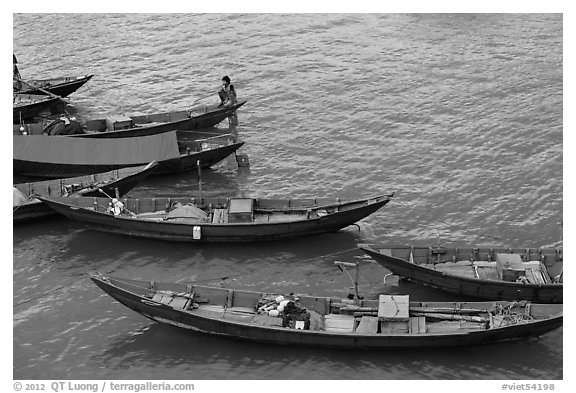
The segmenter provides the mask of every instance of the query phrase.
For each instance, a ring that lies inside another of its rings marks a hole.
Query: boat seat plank
[[[163,293],[154,293],[154,295],[152,297],[152,301],[158,302],[160,303],[164,295]]]
[[[189,300],[188,298],[180,296],[177,296],[173,297],[169,304],[171,307],[179,309],[185,309],[187,304]]]
[[[439,322],[427,323],[427,333],[453,333],[458,331],[475,330],[483,330],[486,328],[484,323],[461,321],[437,321]]]
[[[307,215],[298,213],[282,213],[284,212],[276,213],[271,213],[265,214],[256,214],[254,217],[254,222],[257,223],[282,222],[291,222],[299,220],[303,221],[307,220]]]
[[[227,311],[237,312],[238,313],[255,314],[255,310],[254,307],[245,307],[237,306],[234,306],[227,308]]]
[[[409,333],[414,334],[421,334],[426,333],[426,318],[422,316],[417,316],[419,317],[410,317],[409,324]]]
[[[368,334],[376,334],[378,331],[378,317],[370,316],[362,316],[359,324],[356,330],[357,333]]]
[[[216,224],[220,224],[227,223],[228,221],[228,217],[226,209],[222,209],[218,208],[213,210],[213,214],[212,223]]]
[[[409,332],[409,321],[379,321],[381,334],[396,334],[400,333],[404,334]]]
[[[152,298],[152,300],[162,304],[166,304],[166,305],[170,304],[173,298],[174,297],[170,294],[165,293],[161,292],[156,292]]]
[[[462,277],[472,278],[476,278],[476,271],[473,265],[465,265],[455,264],[449,263],[451,264],[438,264],[434,265],[434,270],[440,271],[444,273]]]
[[[199,310],[215,312],[224,312],[225,309],[224,306],[220,305],[204,304],[199,304],[197,308]]]
[[[223,318],[228,320],[232,320],[242,322],[246,322],[248,323],[253,321],[253,319],[254,315],[241,312],[238,312],[227,310],[223,313]]]
[[[350,315],[336,314],[329,314],[325,316],[324,323],[326,333],[327,332],[352,332],[354,327],[355,320],[354,316]]]
[[[493,280],[498,281],[499,279],[498,271],[497,267],[493,266],[477,266],[476,269],[477,275],[478,273],[478,278],[482,280]]]

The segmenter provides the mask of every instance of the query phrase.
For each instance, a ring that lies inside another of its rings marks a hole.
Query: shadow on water
[[[189,371],[186,376],[168,375],[171,379],[226,379],[226,370],[246,371],[234,374],[234,378],[278,379],[302,378],[307,379],[481,379],[533,378],[562,379],[562,362],[550,361],[543,365],[542,359],[556,359],[558,354],[551,350],[551,345],[542,342],[551,340],[546,336],[535,339],[478,346],[431,349],[344,350],[264,344],[206,335],[152,322],[132,335],[123,333],[115,338],[104,352],[94,354],[92,360],[104,366],[127,370],[147,369],[150,364],[162,365],[162,369],[177,372],[185,364]],[[302,368],[291,368],[295,364],[314,366],[301,376]],[[462,365],[456,372],[452,366],[456,363]],[[205,374],[206,370],[215,370],[214,374]],[[144,318],[140,318],[144,324],[148,323]],[[561,341],[558,348],[561,353]]]
[[[95,231],[72,224],[63,228],[67,239],[68,251],[66,257],[84,256],[87,254],[101,257],[112,252],[117,255],[128,253],[135,257],[145,257],[164,256],[167,249],[171,252],[170,259],[176,261],[200,252],[205,257],[215,257],[236,259],[240,256],[247,256],[252,255],[260,257],[267,255],[279,253],[292,253],[295,259],[302,258],[307,258],[320,255],[337,253],[349,249],[356,248],[359,238],[358,232],[351,230],[342,230],[338,232],[294,239],[260,242],[234,243],[201,243],[171,242],[159,240],[144,239]],[[55,230],[51,233],[56,233],[61,231]],[[41,227],[37,231],[42,232]]]
[[[190,171],[185,173],[157,176],[152,176],[147,178],[127,195],[132,198],[145,197],[179,196],[180,197],[200,197],[198,171]],[[201,170],[202,192],[202,197],[231,197],[236,196],[240,193],[238,183],[235,178],[235,170],[230,169],[227,160],[216,169],[210,168]],[[235,161],[235,157],[231,156],[226,159]]]
[[[81,232],[85,229],[80,225],[62,216],[55,215],[29,222],[25,222],[13,225],[13,245],[15,250],[20,247],[24,247],[30,245],[34,245],[40,238],[52,238],[56,241],[61,241],[71,234],[77,231]]]

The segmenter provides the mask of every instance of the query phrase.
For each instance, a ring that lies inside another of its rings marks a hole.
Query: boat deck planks
[[[378,325],[379,321],[378,317],[370,316],[366,315],[361,317],[360,321],[355,331],[362,334],[376,334],[378,331]]]

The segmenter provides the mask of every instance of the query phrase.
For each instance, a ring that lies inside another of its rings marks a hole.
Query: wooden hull
[[[126,167],[144,166],[147,162],[136,162],[129,164],[116,164],[112,162],[108,164],[64,164],[41,162],[28,161],[13,159],[13,173],[24,176],[48,178],[64,178],[81,176],[96,173],[106,172]],[[232,144],[198,152],[193,152],[189,154],[183,154],[179,157],[165,160],[158,160],[159,166],[154,172],[154,175],[161,174],[168,174],[185,172],[197,169],[197,162],[200,161],[201,167],[206,168],[216,164],[237,151],[245,142],[241,142]]]
[[[408,260],[386,254],[391,252],[376,249],[366,245],[359,245],[360,248],[381,265],[395,274],[411,281],[458,295],[475,298],[497,300],[526,300],[538,303],[563,303],[563,283],[541,284],[534,284],[517,282],[471,278],[459,276],[421,266]],[[514,250],[506,250],[502,249],[501,252],[508,252]],[[411,248],[404,248],[407,254]],[[515,250],[522,253],[526,250]]]
[[[333,332],[314,330],[300,330],[278,326],[261,326],[254,323],[254,316],[246,312],[234,312],[233,301],[228,300],[232,305],[218,313],[194,309],[179,308],[153,300],[145,296],[146,288],[150,288],[150,282],[139,282],[131,280],[109,279],[94,275],[92,279],[101,289],[123,305],[155,321],[203,333],[237,339],[247,340],[277,345],[297,345],[313,347],[329,347],[343,349],[415,348],[478,345],[540,336],[563,325],[562,306],[552,307],[551,315],[526,323],[481,330],[425,333],[385,333]],[[188,286],[196,293],[202,293],[205,288]],[[312,301],[332,300],[323,298],[314,297]],[[180,285],[180,291],[186,291],[186,285]],[[466,303],[471,308],[475,303]],[[119,285],[121,281],[127,286]]]
[[[77,90],[91,79],[95,75],[89,75],[82,77],[77,77],[59,78],[39,80],[25,80],[34,86],[37,86],[43,89],[61,97],[66,97]],[[19,91],[19,93],[45,95],[46,93],[40,90],[33,88],[29,88]],[[25,88],[27,87],[24,83]]]
[[[238,109],[247,102],[243,101],[233,106],[225,106],[189,117],[181,118],[185,111],[181,111],[178,116],[174,115],[179,112],[171,113],[136,116],[131,116],[136,127],[113,131],[107,131],[107,126],[106,119],[88,120],[84,124],[87,132],[83,134],[65,135],[56,135],[77,138],[128,138],[145,136],[174,131],[193,131],[213,127],[220,123],[230,116]],[[13,129],[13,133],[21,136],[24,132],[28,135],[39,135],[43,133],[46,124],[42,123],[32,123],[28,124],[14,124]],[[181,119],[179,120],[168,120],[172,117]]]
[[[30,119],[42,112],[48,111],[53,112],[60,104],[60,99],[42,96],[38,96],[42,98],[40,98],[35,100],[34,102],[18,104],[17,103],[13,105],[13,123],[16,124],[20,123],[21,120],[25,120]]]
[[[78,203],[89,203],[80,201],[67,201],[62,199],[48,198],[41,198],[43,202],[59,213],[71,219],[79,222],[91,229],[134,237],[147,238],[170,241],[203,243],[208,242],[240,242],[271,241],[334,232],[353,224],[375,212],[390,201],[391,196],[382,196],[348,203],[342,201],[342,207],[340,211],[321,217],[281,222],[214,223],[210,222],[175,222],[163,220],[158,221],[136,218],[129,216],[114,216],[104,212],[95,211],[88,208],[79,208]],[[123,200],[124,204],[129,211],[139,213],[136,207],[136,200]],[[159,208],[163,209],[168,198],[155,198]],[[106,201],[94,201],[98,205],[104,205]],[[93,206],[91,201],[89,207]]]
[[[35,183],[31,183],[15,184],[14,187],[21,191],[25,195],[29,196],[34,195],[46,195],[63,196],[67,192],[66,188],[75,190],[71,196],[81,196],[90,197],[103,196],[99,189],[108,195],[115,196],[117,191],[119,196],[123,196],[135,187],[140,182],[153,172],[157,168],[158,164],[154,162],[144,167],[128,168],[124,168],[106,173],[73,178]],[[13,224],[34,221],[40,219],[57,215],[55,211],[43,203],[39,200],[34,198],[23,204],[19,205],[13,209]]]
[[[93,132],[82,134],[74,135],[71,137],[88,138],[122,138],[152,135],[176,130],[183,131],[189,131],[213,127],[220,123],[233,114],[233,113],[247,102],[243,100],[236,105],[222,108],[185,119],[150,125],[144,123],[139,125],[135,128],[115,131]],[[139,117],[133,117],[136,119]]]

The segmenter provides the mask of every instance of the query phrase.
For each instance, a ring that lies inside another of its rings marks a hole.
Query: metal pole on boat
[[[201,200],[202,198],[202,186],[201,173],[201,169],[200,160],[197,160],[198,179],[199,191],[199,195]]]
[[[356,302],[360,303],[360,299],[358,287],[359,277],[359,263],[357,262],[353,263],[336,261],[334,263],[340,270],[346,274],[353,283],[354,285],[355,294]],[[347,267],[352,267],[356,269],[356,274],[354,280],[352,277],[348,272],[346,268]]]

